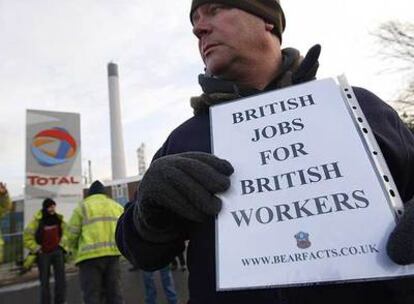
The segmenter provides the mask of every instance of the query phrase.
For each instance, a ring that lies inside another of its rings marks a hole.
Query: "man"
[[[4,183],[0,182],[0,219],[8,212],[12,209],[12,202],[9,196],[6,185]],[[4,241],[2,237],[1,230],[0,231],[0,265],[4,260]]]
[[[121,291],[120,266],[119,261],[120,253],[116,247],[115,238],[116,223],[123,210],[122,206],[107,196],[103,184],[99,181],[95,181],[89,188],[87,197],[82,201],[76,207],[68,224],[68,229],[67,240],[70,248],[75,256],[75,263],[79,268],[80,284],[83,296],[83,300],[85,304],[96,304],[100,303],[115,304],[123,303]]]
[[[64,253],[65,251],[63,243],[64,226],[63,215],[56,213],[56,202],[50,198],[46,198],[42,204],[42,209],[37,212],[24,231],[24,245],[29,251],[31,256],[36,256],[39,273],[40,287],[40,296],[42,304],[47,304],[52,303],[50,293],[49,282],[51,265],[52,266],[55,280],[54,293],[54,304],[66,303],[66,284],[64,260]]]
[[[303,59],[295,49],[281,49],[282,33],[285,27],[285,16],[277,0],[193,0],[190,13],[194,33],[198,39],[199,50],[207,72],[198,78],[204,94],[191,100],[195,115],[172,132],[165,143],[156,154],[139,187],[138,202],[127,209],[119,221],[117,229],[117,242],[122,254],[145,270],[158,269],[168,264],[184,247],[184,241],[189,239],[188,256],[190,304],[236,303],[240,304],[249,303],[261,304],[274,303],[397,303],[401,300],[409,301],[410,290],[398,289],[410,280],[325,285],[321,286],[221,292],[216,292],[215,269],[215,235],[214,216],[220,212],[221,202],[215,194],[227,190],[230,184],[229,178],[234,169],[228,162],[211,155],[210,136],[209,106],[221,102],[280,88],[314,79],[318,68],[319,46],[313,47]],[[372,93],[360,88],[355,88],[355,93],[381,147],[404,202],[411,200],[414,193],[414,139],[393,110]],[[414,228],[409,226],[408,233],[402,234],[396,230],[397,237],[391,238],[390,255],[401,255],[407,251],[412,253],[404,262],[414,263],[414,246],[398,251],[407,240],[413,240]],[[414,211],[405,213],[412,216],[403,222],[402,230],[407,232],[407,226],[414,221]]]

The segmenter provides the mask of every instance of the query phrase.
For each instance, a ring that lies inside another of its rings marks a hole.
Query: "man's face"
[[[263,50],[264,39],[269,39],[265,36],[270,32],[266,28],[265,23],[262,19],[239,9],[230,7],[220,4],[204,4],[196,9],[192,15],[193,29],[193,33],[197,36],[199,49],[202,58],[208,71],[214,75],[229,79],[234,79],[241,68],[248,66],[253,63],[259,58]]]
[[[48,213],[48,214],[52,215],[55,214],[56,210],[56,205],[53,204],[51,205],[46,209]]]

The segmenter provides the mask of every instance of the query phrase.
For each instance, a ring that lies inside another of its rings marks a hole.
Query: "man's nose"
[[[207,18],[202,16],[198,16],[200,17],[194,22],[193,27],[193,31],[194,35],[198,38],[200,38],[205,35],[211,32],[211,25]]]

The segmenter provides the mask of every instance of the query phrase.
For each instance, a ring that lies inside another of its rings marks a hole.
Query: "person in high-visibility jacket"
[[[63,215],[56,212],[56,202],[50,198],[45,198],[42,204],[42,209],[35,213],[31,221],[24,230],[23,237],[24,247],[29,250],[29,254],[25,260],[22,268],[29,270],[36,260],[39,272],[40,290],[40,303],[45,304],[53,303],[52,302],[49,284],[51,269],[52,266],[55,280],[54,289],[54,304],[65,303],[66,299],[66,280],[64,260],[67,250],[64,243],[65,225]]]
[[[80,202],[74,210],[68,225],[67,241],[70,249],[75,256],[75,263],[79,268],[80,284],[83,296],[83,300],[85,304],[98,303],[103,303],[114,304],[123,303],[123,299],[121,289],[120,266],[119,261],[120,253],[115,242],[115,232],[117,220],[123,212],[123,207],[105,194],[105,189],[103,185],[100,181],[95,181],[88,190],[88,194],[84,200]]]
[[[0,218],[12,209],[12,202],[9,196],[6,185],[4,183],[0,182]],[[0,229],[0,265],[4,260],[4,242]]]

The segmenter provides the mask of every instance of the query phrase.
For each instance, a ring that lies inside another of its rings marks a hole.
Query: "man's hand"
[[[396,263],[400,265],[406,265],[414,263],[414,198],[413,198],[405,204],[405,209],[404,213],[402,217],[395,227],[388,240],[387,247],[387,252],[390,258]]]
[[[178,237],[176,219],[181,218],[197,222],[202,222],[210,216],[216,215],[221,209],[221,201],[215,194],[227,190],[230,185],[230,175],[235,171],[229,162],[206,153],[198,152],[188,152],[162,157],[153,162],[144,177],[139,187],[138,198],[134,212],[134,223],[141,235],[148,240],[163,242]]]

